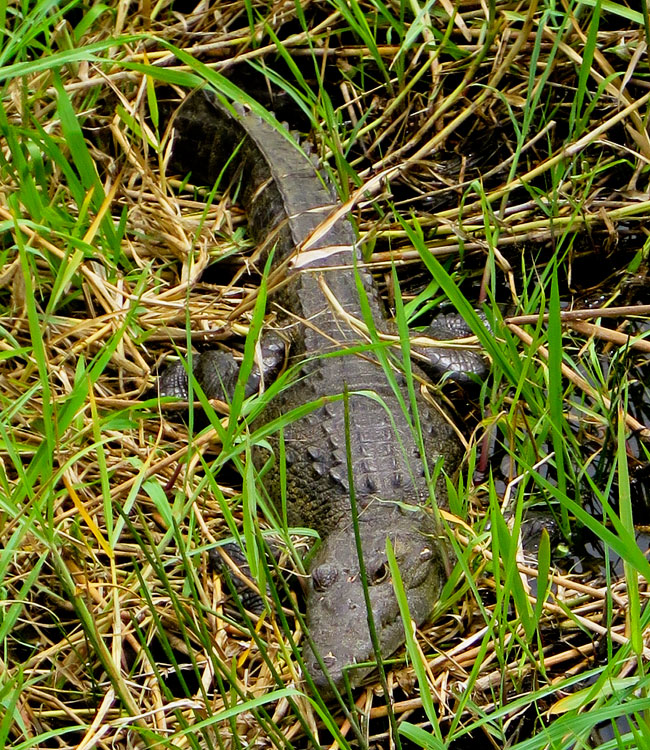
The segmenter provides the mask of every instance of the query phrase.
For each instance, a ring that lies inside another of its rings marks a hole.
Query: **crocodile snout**
[[[445,579],[445,570],[440,542],[435,533],[435,525],[427,512],[422,510],[401,514],[395,505],[387,503],[381,513],[376,510],[367,521],[361,517],[359,526],[364,563],[365,583],[375,629],[378,637],[381,658],[388,657],[405,642],[404,628],[386,554],[386,540],[390,539],[407,596],[410,616],[418,626],[429,616],[436,602]],[[306,605],[308,632],[314,647],[318,652],[331,681],[339,691],[344,691],[346,679],[353,688],[375,669],[376,655],[370,634],[366,596],[353,528],[349,525],[329,534],[314,556]],[[306,643],[304,651],[305,664],[318,692],[326,699],[332,694],[330,683],[311,647]]]

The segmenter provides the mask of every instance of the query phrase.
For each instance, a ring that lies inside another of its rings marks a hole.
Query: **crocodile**
[[[264,486],[279,508],[282,502],[282,481],[286,482],[286,504],[289,524],[315,529],[322,540],[311,561],[306,594],[306,621],[313,648],[305,644],[303,659],[317,690],[323,695],[344,687],[344,674],[354,688],[372,671],[376,657],[370,632],[365,586],[382,658],[392,655],[405,641],[404,628],[386,556],[387,538],[393,546],[412,619],[418,626],[429,618],[450,572],[450,556],[430,500],[443,507],[447,499],[443,475],[433,469],[440,463],[450,476],[463,457],[459,440],[444,410],[431,406],[417,388],[412,401],[404,375],[397,371],[388,379],[372,344],[359,354],[363,339],[353,321],[363,321],[362,296],[377,331],[393,331],[372,276],[364,267],[355,229],[313,161],[297,148],[289,133],[272,126],[246,105],[228,103],[203,89],[187,97],[174,116],[173,165],[189,174],[194,184],[213,184],[232,154],[241,170],[241,197],[254,243],[273,252],[273,269],[284,268],[283,281],[268,299],[275,313],[274,331],[261,346],[270,371],[282,361],[298,370],[291,383],[273,398],[251,427],[255,429],[301,406],[321,400],[322,405],[283,427],[285,474],[283,478],[277,459],[264,474]],[[212,350],[193,356],[194,375],[208,398],[228,399],[232,395],[238,368],[230,354]],[[159,378],[160,394],[188,398],[186,367],[177,362]],[[352,514],[349,474],[352,478],[365,576],[360,565]],[[258,469],[269,461],[268,447],[255,446],[252,455]],[[249,395],[256,391],[266,373],[254,370],[245,389]],[[277,457],[279,436],[266,438]],[[415,430],[413,408],[419,413],[419,433]],[[442,325],[442,337],[454,338],[453,325],[446,335]],[[446,355],[442,350],[433,354],[441,363]],[[357,352],[325,357],[356,347]]]

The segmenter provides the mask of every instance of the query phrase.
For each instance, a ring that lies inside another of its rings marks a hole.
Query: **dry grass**
[[[405,4],[322,2],[269,4],[237,1],[179,9],[170,5],[8,6],[1,64],[4,110],[0,117],[1,314],[0,521],[0,735],[5,747],[105,748],[390,745],[385,697],[369,689],[356,696],[359,713],[345,714],[304,697],[297,654],[302,624],[280,582],[281,603],[249,632],[208,559],[207,548],[251,520],[252,474],[244,467],[245,430],[226,417],[196,435],[155,399],[155,372],[168,353],[220,340],[239,349],[253,314],[239,303],[258,283],[242,213],[228,198],[193,189],[166,171],[170,139],[150,106],[162,84],[190,88],[201,78],[222,74],[267,104],[265,76],[274,83],[277,115],[308,132],[346,201],[389,305],[395,299],[390,268],[397,268],[409,317],[419,321],[446,296],[456,306],[485,304],[499,344],[489,342],[494,373],[467,402],[454,401],[469,447],[450,519],[464,573],[419,638],[421,653],[437,715],[433,717],[409,668],[398,661],[388,678],[403,742],[442,747],[595,747],[594,726],[619,720],[612,748],[647,744],[647,562],[633,540],[648,472],[648,217],[650,213],[647,38],[640,12],[612,2],[598,16],[593,3],[555,9],[541,2]],[[556,572],[544,559],[523,561],[502,519],[511,510],[518,528],[524,504],[551,504],[566,534],[587,529],[619,563],[614,580],[606,564]],[[577,320],[571,308],[591,307],[591,326]]]

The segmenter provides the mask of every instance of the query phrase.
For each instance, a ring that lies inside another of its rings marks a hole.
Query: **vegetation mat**
[[[647,4],[609,1],[334,0],[135,3],[27,0],[0,4],[0,253],[0,746],[8,748],[418,747],[429,748],[638,748],[650,746],[650,664],[647,539],[641,532],[647,511],[649,412],[648,374],[650,163]],[[387,678],[327,704],[310,692],[301,675],[302,605],[299,582],[310,534],[288,533],[269,507],[250,461],[249,400],[230,410],[189,410],[156,396],[156,376],[166,359],[217,345],[240,352],[255,322],[254,294],[261,281],[234,184],[203,189],[169,167],[173,131],[164,108],[205,83],[234,99],[250,98],[308,137],[352,218],[388,308],[412,328],[426,324],[436,311],[483,309],[492,333],[478,324],[479,342],[491,359],[490,376],[463,389],[449,382],[425,387],[450,405],[467,450],[444,518],[459,561],[431,618],[386,665]],[[208,552],[241,536],[259,588],[270,602],[260,617],[245,614]],[[287,543],[279,562],[263,553],[269,532]],[[533,542],[520,543],[520,531],[532,528]]]

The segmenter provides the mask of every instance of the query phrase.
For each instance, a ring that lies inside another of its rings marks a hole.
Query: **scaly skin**
[[[270,402],[255,428],[315,399],[349,390],[349,438],[363,555],[368,577],[373,616],[384,658],[404,643],[404,630],[386,562],[386,541],[389,537],[395,549],[413,620],[419,625],[429,617],[446,578],[447,553],[431,511],[426,509],[433,491],[437,504],[444,505],[447,497],[441,480],[432,489],[425,478],[424,461],[432,468],[442,458],[446,472],[452,474],[461,457],[460,445],[446,419],[415,391],[424,447],[422,456],[410,421],[372,352],[359,356],[318,357],[359,343],[360,336],[328,301],[323,284],[348,314],[363,320],[354,266],[361,258],[352,227],[346,217],[335,222],[324,236],[314,240],[310,235],[336,207],[336,200],[311,163],[281,134],[241,106],[234,112],[217,103],[212,96],[202,93],[191,96],[176,116],[175,161],[185,170],[193,170],[193,181],[213,182],[226,159],[242,141],[236,162],[243,165],[243,201],[248,213],[251,232],[257,243],[275,247],[274,262],[279,263],[291,256],[287,283],[270,299],[277,312],[278,327],[289,340],[289,364],[302,363],[298,379]],[[306,604],[308,629],[336,687],[342,688],[344,667],[374,659],[351,519],[343,401],[332,401],[284,428],[289,524],[316,528],[323,541],[313,560]],[[358,271],[377,329],[386,331],[388,326],[372,277],[364,269]],[[223,397],[218,375],[206,357],[198,375],[208,397]],[[328,693],[330,687],[310,648],[305,649],[305,661],[318,689]],[[280,504],[280,474],[277,461],[265,475],[265,485],[276,502]],[[174,378],[163,376],[161,391],[183,395]],[[411,403],[403,377],[396,372],[399,394],[405,404]],[[256,447],[253,460],[259,467],[268,460],[268,451]],[[348,676],[353,687],[370,669],[350,670]],[[275,452],[276,435],[269,440]]]

